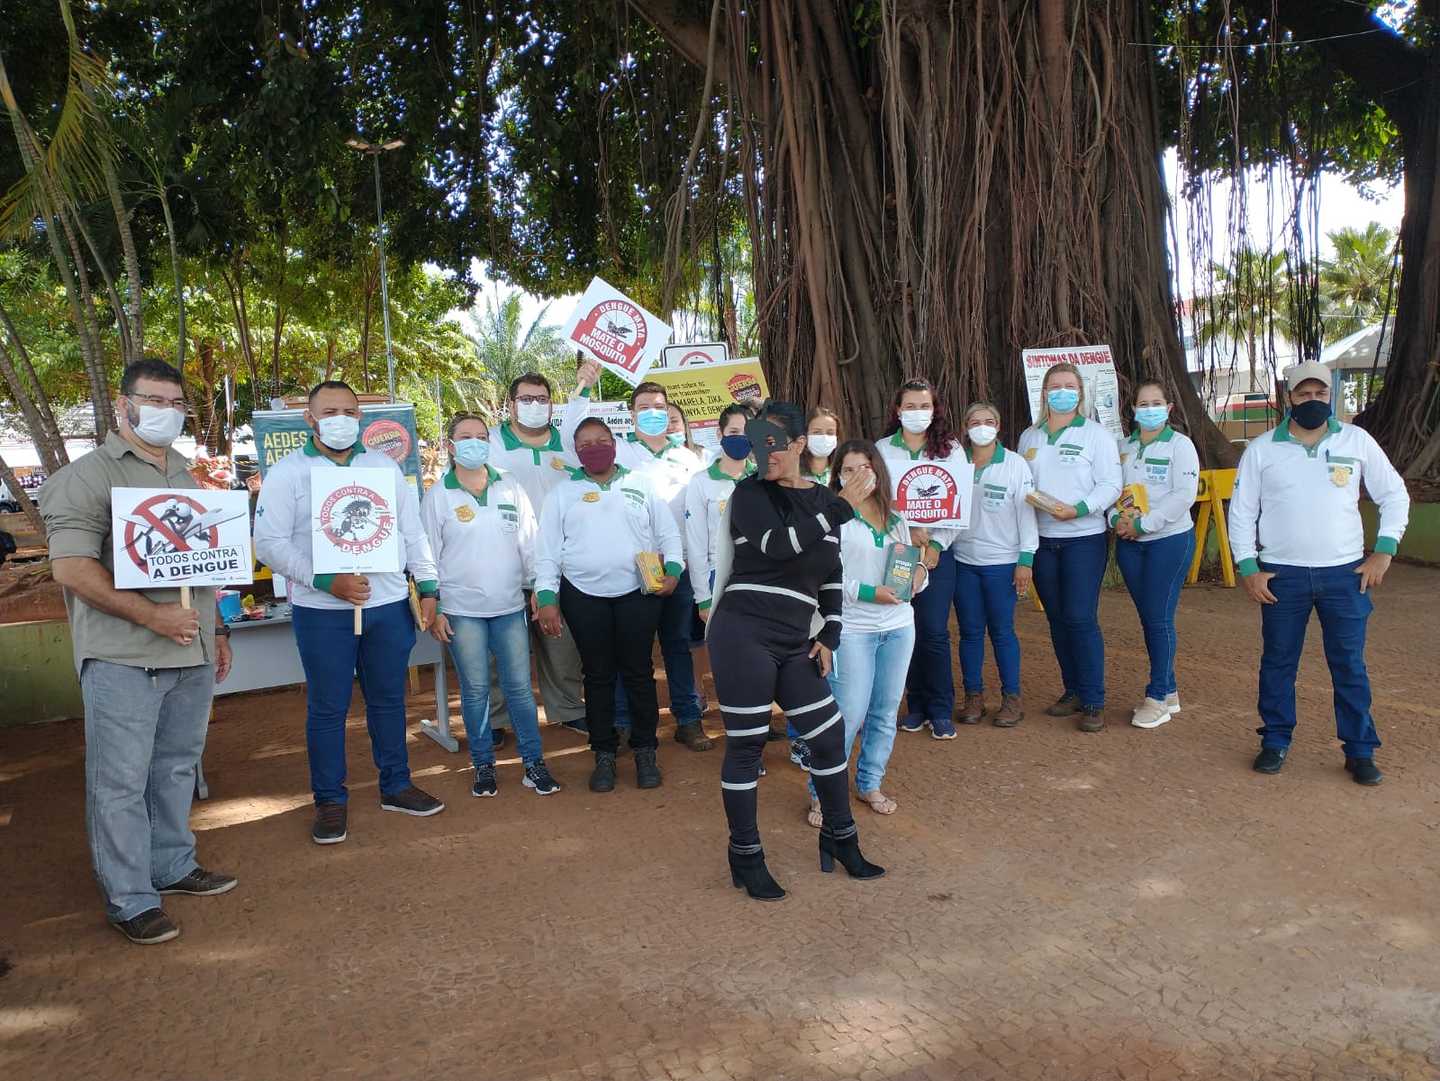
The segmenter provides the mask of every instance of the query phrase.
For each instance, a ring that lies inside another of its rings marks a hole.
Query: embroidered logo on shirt
[[[600,500],[600,493],[595,491],[587,492],[582,496],[582,501],[589,503],[598,503]]]
[[[474,509],[468,505],[460,505],[455,510],[455,515],[458,520],[463,523],[468,523],[474,520],[476,515]]]
[[[1352,469],[1348,466],[1331,464],[1329,473],[1331,482],[1335,487],[1344,487],[1348,485],[1352,474]]]
[[[550,460],[550,464],[552,469],[560,471],[565,471],[567,467],[558,455]]]

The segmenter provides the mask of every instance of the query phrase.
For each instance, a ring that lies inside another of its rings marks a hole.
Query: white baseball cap
[[[1298,364],[1285,368],[1282,374],[1288,389],[1293,390],[1303,382],[1309,380],[1317,380],[1321,382],[1328,388],[1333,388],[1333,374],[1327,366],[1317,361],[1305,361]]]

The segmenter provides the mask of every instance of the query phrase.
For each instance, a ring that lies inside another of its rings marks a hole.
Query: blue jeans
[[[699,698],[696,688],[691,643],[692,620],[694,616],[694,596],[688,573],[681,573],[676,590],[662,600],[658,636],[666,675],[671,711],[680,725],[699,724],[701,717]],[[615,694],[615,727],[630,728],[630,717],[628,701],[622,681],[617,680]]]
[[[843,631],[828,681],[843,718],[845,754],[847,761],[859,733],[861,748],[856,770],[856,791],[862,794],[880,790],[896,736],[898,711],[904,687],[904,676],[915,644],[916,632],[912,624],[892,631],[870,632]],[[816,794],[812,783],[810,790],[813,799]]]
[[[490,656],[494,657],[498,674],[498,683],[506,703],[521,759],[527,764],[543,758],[536,703],[530,681],[529,630],[524,611],[489,618],[446,614],[453,634],[449,650],[455,665],[461,692],[462,713],[472,765],[494,765],[495,756],[490,724]]]
[[[1194,550],[1195,532],[1192,528],[1182,533],[1149,541],[1133,541],[1117,537],[1115,550],[1117,563],[1140,618],[1150,663],[1149,681],[1145,694],[1149,698],[1160,702],[1177,691],[1174,663],[1177,646],[1174,616]]]
[[[180,880],[198,866],[189,818],[198,764],[205,742],[214,690],[213,665],[151,670],[92,659],[84,660],[80,677],[85,716],[86,826],[94,873],[105,900],[108,919],[121,922],[161,905],[158,889]]]
[[[1014,625],[1014,616],[1017,600],[1014,579],[1017,564],[981,566],[963,563],[952,559],[956,566],[954,602],[960,634],[960,657],[965,692],[981,694],[984,690],[984,664],[985,636],[988,629],[1004,695],[1020,694],[1020,648]]]
[[[408,601],[404,600],[364,610],[361,636],[353,633],[353,609],[323,609],[293,606],[292,623],[307,684],[306,738],[314,803],[347,803],[345,733],[354,680],[358,676],[366,708],[366,721],[382,796],[400,792],[411,786],[406,743],[405,700],[408,662],[417,634]]]
[[[925,720],[949,720],[954,712],[955,694],[948,623],[955,590],[956,562],[949,552],[941,553],[938,565],[929,574],[927,587],[913,598],[915,643],[907,680],[907,713]]]
[[[1370,712],[1371,690],[1364,658],[1367,622],[1374,605],[1368,593],[1359,592],[1358,561],[1340,567],[1310,568],[1261,563],[1261,569],[1275,574],[1268,586],[1278,602],[1261,606],[1263,651],[1260,665],[1258,707],[1263,726],[1259,731],[1263,748],[1288,748],[1296,722],[1295,683],[1311,609],[1317,613],[1321,626],[1324,650],[1332,681],[1337,734],[1348,757],[1370,758],[1380,743]]]
[[[1098,620],[1099,597],[1108,557],[1108,537],[1104,532],[1080,537],[1041,538],[1033,566],[1035,589],[1046,611],[1053,649],[1061,671],[1064,692],[1077,695],[1082,708],[1102,708],[1105,700],[1104,644]]]

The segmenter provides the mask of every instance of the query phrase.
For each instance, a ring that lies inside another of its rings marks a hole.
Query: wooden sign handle
[[[353,628],[355,636],[361,636],[363,629],[363,607],[360,605],[354,605],[354,617]]]
[[[188,585],[180,585],[180,604],[183,609],[190,609],[192,606],[192,587]]]

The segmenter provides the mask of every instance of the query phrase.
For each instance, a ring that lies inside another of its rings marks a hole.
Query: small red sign
[[[643,313],[635,306],[623,300],[611,299],[598,304],[577,323],[571,339],[611,364],[633,373],[638,371],[648,337],[647,321]]]
[[[960,492],[953,478],[947,470],[931,463],[920,463],[903,473],[897,485],[896,512],[912,524],[921,525],[961,517]]]

